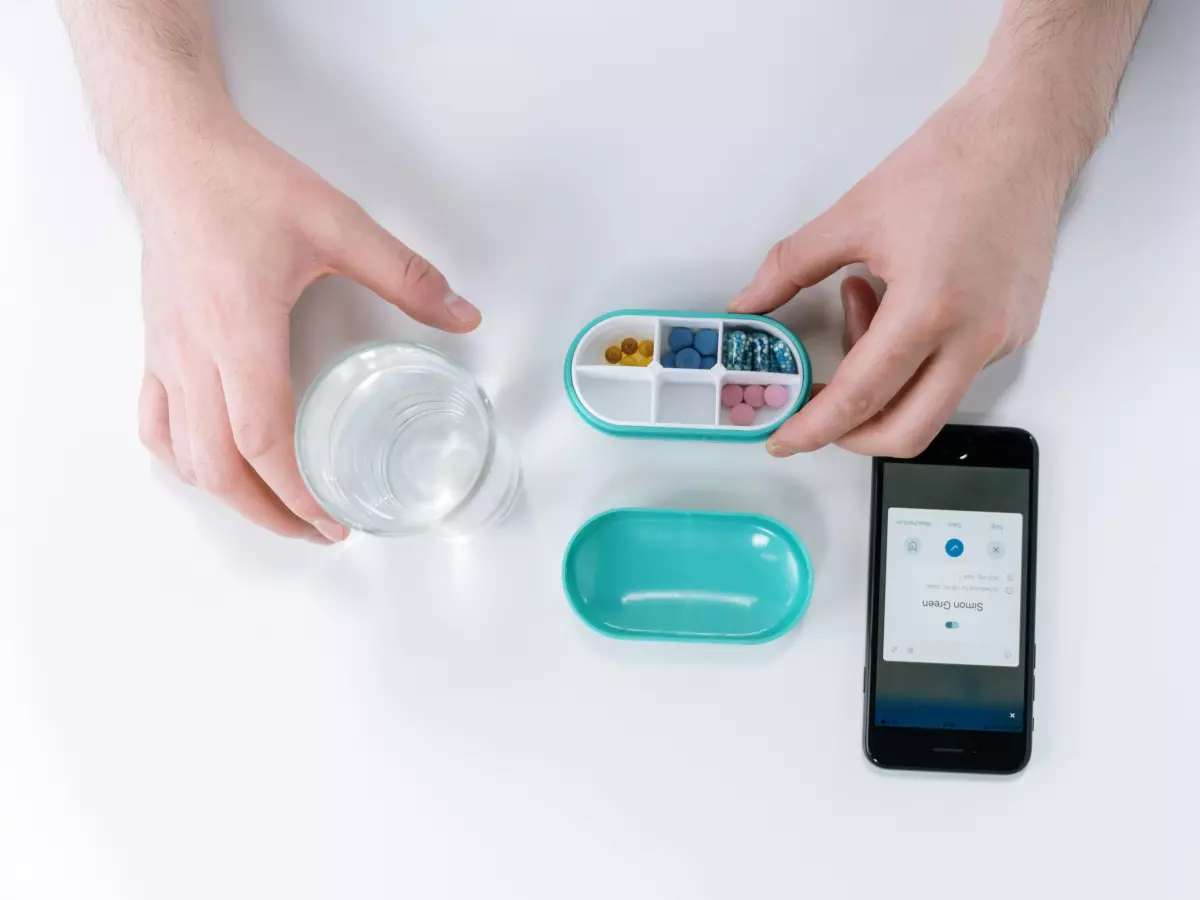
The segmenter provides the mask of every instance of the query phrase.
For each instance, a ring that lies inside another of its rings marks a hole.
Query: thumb
[[[789,301],[801,290],[823,280],[847,264],[857,261],[846,218],[836,206],[773,246],[749,285],[740,292],[730,305],[732,312],[759,314],[771,312]]]
[[[444,275],[423,257],[413,251],[376,222],[352,201],[348,201],[351,212],[341,223],[332,262],[336,272],[365,286],[419,322],[448,332],[461,333],[474,330],[482,322],[479,310],[452,290]]]

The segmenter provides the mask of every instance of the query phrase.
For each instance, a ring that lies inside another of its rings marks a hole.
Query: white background
[[[770,243],[829,205],[949,96],[981,58],[999,3],[784,0],[670,2],[222,0],[218,20],[231,83],[247,116],[438,263],[487,317],[478,336],[441,342],[482,376],[522,448],[528,501],[508,528],[467,548],[364,541],[333,551],[275,541],[156,471],[134,437],[141,362],[137,228],[93,143],[65,40],[49,0],[4,0],[0,23],[0,898],[648,898],[1184,896],[1194,890],[1197,716],[1196,433],[1196,265],[1200,244],[1200,3],[1159,0],[1142,37],[1110,136],[1070,203],[1041,330],[1030,350],[988,371],[963,405],[966,413],[1029,428],[1042,443],[1037,730],[1031,767],[1013,780],[880,773],[863,761],[860,742],[869,462],[834,450],[780,464],[757,448],[613,441],[585,428],[562,395],[560,357],[579,325],[618,305],[717,309],[750,274]],[[810,546],[817,572],[816,598],[801,625],[784,640],[757,649],[617,643],[591,633],[573,617],[558,585],[561,554],[574,527],[599,510],[626,503],[755,509],[784,518]],[[422,334],[378,301],[335,281],[304,297],[295,316],[298,383],[334,351],[366,337]],[[833,283],[809,290],[785,317],[811,344],[818,376],[829,376],[839,353]]]

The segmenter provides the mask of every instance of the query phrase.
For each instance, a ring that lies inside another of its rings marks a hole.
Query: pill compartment
[[[637,341],[652,340],[655,344],[655,358],[657,359],[659,344],[657,330],[657,320],[640,316],[618,316],[605,320],[587,333],[578,344],[576,352],[576,364],[580,366],[589,366],[593,365],[607,367],[612,365],[605,360],[605,351],[611,346],[620,345],[623,339],[632,338]]]
[[[593,413],[603,419],[619,425],[647,425],[652,422],[653,382],[644,378],[638,378],[636,369],[614,366],[615,372],[596,373],[587,371],[579,373],[577,382],[580,395]]]
[[[724,373],[721,384],[721,389],[730,384],[736,385],[743,389],[752,385],[758,385],[765,389],[773,385],[779,385],[787,391],[787,399],[783,407],[771,407],[764,401],[762,406],[756,409],[753,424],[746,426],[741,426],[734,423],[732,416],[732,408],[721,402],[718,414],[718,422],[721,427],[745,431],[752,431],[763,428],[777,429],[798,408],[801,395],[807,388],[802,375],[789,375],[778,373],[769,373],[742,371]]]
[[[763,440],[807,401],[811,387],[811,371],[805,347],[784,326],[766,317],[729,314],[703,314],[628,310],[602,316],[584,327],[570,346],[563,370],[567,395],[582,418],[597,429],[616,436],[736,441]],[[724,336],[730,328],[762,333],[786,341],[796,364],[797,374],[728,370],[724,364]],[[720,400],[720,388],[727,384],[781,384],[787,391],[787,403],[779,408],[759,408],[751,425],[737,425]],[[669,337],[674,328],[687,328],[695,333],[708,328],[716,333],[716,364],[707,369],[663,367],[663,356],[670,352]],[[654,341],[653,359],[646,365],[611,364],[605,360],[605,350],[629,338]]]
[[[663,372],[657,387],[657,405],[655,415],[655,424],[713,426],[716,420],[717,389],[710,378],[685,377],[701,374],[697,372],[678,373],[667,371]]]

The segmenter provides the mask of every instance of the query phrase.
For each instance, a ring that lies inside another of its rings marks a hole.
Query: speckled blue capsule
[[[745,332],[737,330],[730,330],[725,332],[723,349],[724,353],[723,361],[726,368],[731,371],[750,371],[750,362],[748,342],[748,337]]]
[[[765,333],[757,332],[750,335],[749,341],[750,351],[750,367],[753,372],[771,372],[771,338]]]
[[[770,344],[770,371],[785,374],[797,374],[798,370],[796,362],[788,342],[781,338],[774,338]]]

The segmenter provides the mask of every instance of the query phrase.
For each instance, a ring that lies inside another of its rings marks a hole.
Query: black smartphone
[[[912,459],[877,458],[873,462],[871,546],[864,728],[864,750],[870,760],[881,767],[1012,774],[1025,767],[1031,754],[1035,655],[1034,631],[1038,470],[1038,444],[1028,432],[1012,428],[947,425],[924,453]]]

